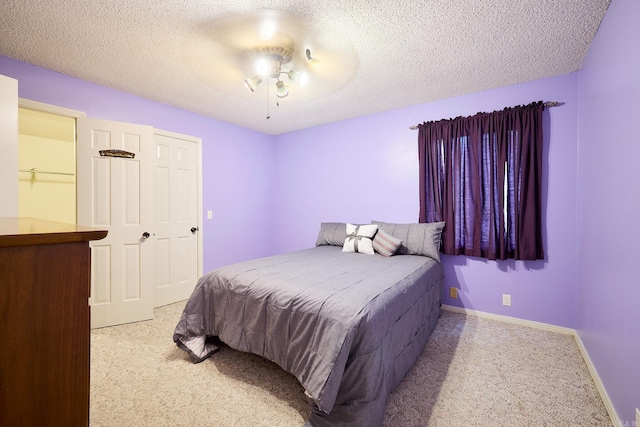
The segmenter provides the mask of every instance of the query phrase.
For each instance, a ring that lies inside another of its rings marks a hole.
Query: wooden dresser
[[[89,241],[103,239],[108,231],[30,218],[0,218],[0,426],[89,426],[89,391],[90,309],[88,302],[90,294],[90,254]]]

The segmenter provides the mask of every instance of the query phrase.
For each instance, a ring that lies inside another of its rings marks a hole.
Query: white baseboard
[[[441,309],[448,311],[490,319],[519,325],[573,336],[576,342],[578,348],[589,371],[614,426],[619,427],[624,427],[617,414],[605,388],[585,348],[579,335],[575,329],[563,327],[501,315],[495,314],[442,304]]]
[[[614,426],[618,427],[622,427],[623,423],[618,416],[605,388],[598,374],[596,369],[591,360],[586,349],[583,344],[579,334],[575,331],[574,336],[575,340],[589,371],[598,391],[599,391],[601,397]]]
[[[501,315],[484,312],[443,304],[441,308],[448,311],[485,318],[496,320],[519,325],[569,335],[574,335],[577,333],[574,329],[552,325],[544,323],[532,321]]]

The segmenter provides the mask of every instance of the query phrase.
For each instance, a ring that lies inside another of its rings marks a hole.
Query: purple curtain
[[[541,210],[542,136],[542,115],[544,106],[541,101],[526,106],[509,108],[491,113],[479,113],[473,116],[424,123],[419,126],[420,222],[446,221],[442,239],[442,253],[454,255],[467,255],[494,259],[509,259],[528,260],[543,259]]]

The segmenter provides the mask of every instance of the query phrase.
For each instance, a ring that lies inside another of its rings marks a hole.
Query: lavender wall
[[[273,188],[274,154],[274,137],[249,130],[182,110],[93,84],[58,73],[0,56],[0,73],[18,79],[19,97],[82,111],[93,118],[149,125],[162,129],[202,138],[203,188],[203,211],[213,210],[213,220],[205,220],[202,229],[204,236],[204,271],[234,262],[269,255],[272,251],[272,239],[273,206],[271,198]]]
[[[636,0],[613,0],[588,53],[579,76],[579,137],[578,266],[577,329],[591,360],[595,366],[623,425],[635,425],[635,408],[640,408],[640,283],[638,210],[640,206],[640,142],[638,136],[638,123],[640,116],[640,58],[638,45],[640,41],[640,3]]]
[[[560,76],[382,113],[290,133],[276,137],[276,179],[275,252],[279,253],[314,246],[321,221],[366,222],[373,220],[392,222],[418,222],[418,186],[417,132],[407,128],[422,121],[469,115],[539,100],[562,101],[565,105],[545,110],[544,121],[545,142],[544,207],[546,261],[537,262],[489,261],[467,257],[443,256],[446,277],[445,290],[452,286],[459,288],[459,299],[449,299],[446,291],[445,303],[472,309],[567,327],[575,327],[576,241],[575,216],[576,209],[577,121],[577,74],[573,73]],[[512,294],[512,307],[502,306],[502,293]]]

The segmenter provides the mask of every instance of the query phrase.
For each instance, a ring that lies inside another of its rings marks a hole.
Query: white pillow
[[[372,239],[378,229],[378,225],[374,224],[359,225],[355,225],[347,223],[346,228],[347,237],[346,238],[343,247],[343,252],[355,252],[369,254],[373,255],[374,253]]]

